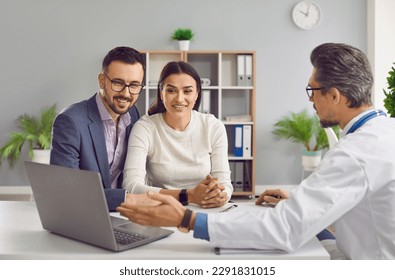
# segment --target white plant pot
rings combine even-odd
[[[49,148],[48,150],[37,149],[33,149],[33,156],[32,161],[35,162],[47,164],[49,164],[50,160],[50,152]]]
[[[315,170],[315,169],[319,164],[321,160],[322,155],[322,151],[311,151],[303,150],[302,155],[302,163],[304,170],[311,171]]]
[[[179,47],[181,51],[188,51],[189,49],[190,41],[188,40],[179,40],[178,43],[179,43]]]

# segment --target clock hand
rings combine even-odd
[[[300,10],[298,11],[307,17],[308,15],[309,14],[304,12]]]
[[[311,4],[309,2],[307,12],[305,15],[308,16],[309,14],[310,6]]]

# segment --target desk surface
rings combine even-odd
[[[188,234],[184,234],[177,231],[169,236],[165,238],[146,245],[122,252],[113,252],[54,234],[47,231],[42,228],[36,206],[34,202],[16,201],[0,201],[0,259],[7,259],[11,260],[20,259],[129,259],[137,259],[141,260],[148,259],[231,259],[329,259],[328,253],[322,246],[320,242],[315,238],[296,251],[291,253],[269,253],[247,254],[237,254],[215,255],[214,248],[209,242],[193,238],[192,232]]]

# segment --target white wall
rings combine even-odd
[[[395,9],[395,1],[391,0],[368,0],[368,53],[374,72],[375,83],[374,90],[374,102],[376,107],[385,110],[383,103],[384,96],[383,89],[387,90],[388,85],[387,80],[388,73],[394,65],[395,61],[395,31],[394,33],[395,19],[393,12]]]
[[[196,33],[191,49],[255,50],[257,54],[257,96],[256,100],[257,114],[257,162],[256,185],[299,183],[301,174],[300,157],[300,146],[286,141],[276,141],[271,133],[273,123],[288,112],[306,109],[313,111],[304,90],[311,72],[309,54],[316,45],[325,42],[346,42],[367,51],[367,0],[314,0],[321,8],[323,16],[318,28],[308,31],[299,30],[291,21],[291,10],[298,0],[202,0],[196,1],[174,0],[146,0],[142,1],[122,0],[83,0],[3,0],[0,11],[0,144],[6,143],[8,132],[16,129],[15,120],[22,113],[35,114],[43,107],[57,102],[60,108],[90,96],[97,90],[97,77],[102,59],[109,49],[123,44],[140,49],[177,49],[176,43],[170,40],[171,33],[178,27],[191,27]],[[0,171],[0,185],[28,185],[27,179],[21,162],[11,171],[4,161]]]

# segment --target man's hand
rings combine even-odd
[[[256,201],[255,204],[258,205],[264,203],[264,202],[268,203],[272,203],[276,204],[280,201],[284,199],[288,199],[289,197],[288,193],[284,190],[278,189],[268,189],[263,192]]]
[[[133,205],[146,206],[156,206],[160,204],[160,202],[156,200],[154,200],[149,197],[148,197],[147,193],[142,193],[144,194],[127,194],[126,196],[125,203],[129,205],[129,204]]]
[[[185,213],[185,207],[173,197],[169,195],[165,195],[155,192],[149,191],[145,194],[146,198],[138,197],[140,199],[131,199],[131,200],[121,204],[116,210],[123,216],[136,223],[147,226],[153,226],[176,227],[180,225]]]

